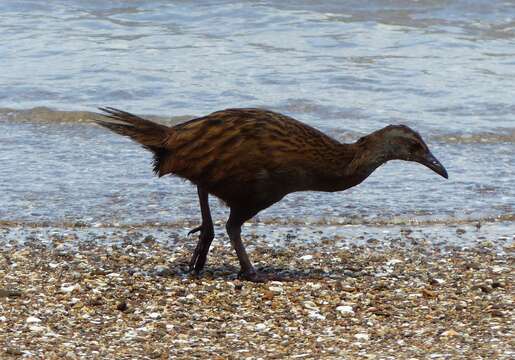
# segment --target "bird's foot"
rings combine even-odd
[[[200,232],[199,240],[190,260],[188,270],[197,274],[201,272],[205,264],[207,258],[207,254],[214,236],[212,229],[212,227],[204,227],[204,225],[201,225],[189,231],[188,236],[196,232]]]
[[[270,281],[292,281],[291,278],[274,273],[268,273],[256,272],[255,270],[245,271],[242,270],[238,275],[239,279],[248,281],[256,283],[264,283]]]
[[[199,274],[202,269],[197,266],[200,255],[200,250],[199,248],[201,244],[199,242],[193,252],[192,256],[188,265],[188,272],[192,272],[197,275]]]

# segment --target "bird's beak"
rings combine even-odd
[[[428,151],[423,158],[419,162],[424,165],[426,166],[438,174],[447,179],[448,179],[448,174],[445,168],[436,158],[432,153]]]

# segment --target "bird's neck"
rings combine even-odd
[[[353,148],[354,156],[352,160],[345,169],[345,176],[352,180],[351,182],[356,185],[362,182],[380,166],[388,161],[392,159],[391,152],[384,142],[378,141],[379,139],[371,134],[350,145]]]

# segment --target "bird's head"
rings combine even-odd
[[[407,126],[403,125],[390,125],[374,133],[377,141],[381,142],[387,157],[392,160],[396,159],[417,162],[424,165],[443,177],[447,179],[448,175],[446,170],[443,166],[430,151],[428,147],[418,133]]]

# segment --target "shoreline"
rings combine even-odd
[[[184,272],[196,239],[174,230],[167,232],[166,241],[138,229],[120,229],[115,233],[96,234],[98,241],[86,241],[75,229],[49,234],[46,243],[36,236],[24,242],[6,244],[0,263],[0,326],[8,331],[0,332],[0,352],[3,357],[56,358],[182,358],[200,356],[211,358],[279,358],[287,354],[293,358],[427,358],[443,359],[472,357],[507,359],[513,357],[513,257],[515,250],[513,239],[503,242],[502,251],[485,243],[466,247],[442,247],[427,241],[391,241],[386,236],[367,239],[363,244],[342,241],[335,236],[319,235],[318,241],[303,241],[290,233],[278,230],[289,241],[274,244],[273,226],[268,234],[261,234],[244,229],[244,241],[257,268],[291,277],[294,281],[257,284],[237,280],[237,261],[226,238],[215,239],[203,276],[195,277]],[[107,242],[112,237],[118,238],[118,242]]]
[[[260,218],[258,222],[254,217],[245,223],[248,224],[261,225],[292,226],[302,226],[306,225],[323,226],[373,226],[378,227],[401,226],[423,226],[444,225],[449,226],[470,225],[515,222],[515,213],[508,212],[503,214],[486,216],[477,218],[467,217],[434,217],[430,218],[422,217],[418,219],[415,217],[405,217],[399,216],[386,218],[368,219],[364,220],[362,219],[343,217],[313,217],[309,220],[303,219],[278,217],[266,218]],[[189,226],[199,220],[186,218],[170,222],[161,222],[121,223],[116,221],[96,222],[77,220],[73,221],[69,219],[59,221],[43,220],[35,222],[27,221],[23,219],[17,220],[0,220],[0,228],[5,227],[15,227],[20,226],[36,228],[47,228],[51,227],[70,228],[85,228],[89,227],[100,228],[108,228],[112,227],[123,228],[147,228],[158,227],[175,228]],[[217,219],[216,224],[223,225],[223,221]]]
[[[94,106],[89,109],[74,110],[70,109],[61,109],[44,106],[37,106],[29,108],[24,108],[0,107],[0,121],[23,122],[37,124],[51,124],[92,125],[98,120],[105,120],[104,116],[97,112]],[[434,142],[445,144],[461,145],[490,144],[515,144],[515,130],[510,127],[499,127],[494,129],[481,130],[473,132],[459,132],[455,131],[448,133],[440,133],[432,134],[428,139]],[[180,115],[168,115],[144,114],[136,113],[136,115],[141,116],[147,119],[169,126],[173,126],[200,116],[206,115],[209,111],[205,114],[192,115],[188,114]],[[331,135],[344,142],[351,142],[365,134],[362,132],[356,132],[346,128],[330,128]],[[213,112],[221,109],[212,109]],[[281,111],[280,109],[270,109],[272,110]],[[283,110],[288,113],[287,109]],[[266,108],[266,106],[260,106]]]

